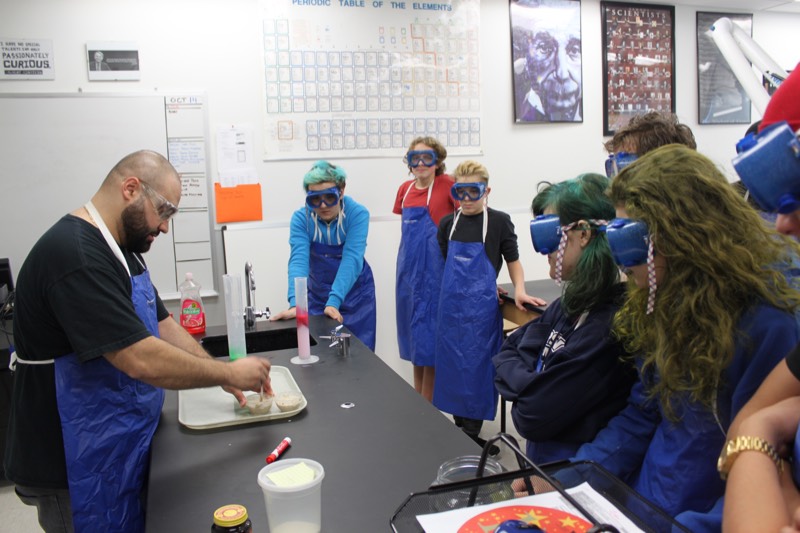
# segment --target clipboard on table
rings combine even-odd
[[[218,224],[229,222],[261,221],[263,219],[262,208],[261,184],[242,184],[224,188],[219,182],[214,182],[216,220]]]

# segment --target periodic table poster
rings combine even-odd
[[[264,160],[344,158],[394,156],[419,135],[434,135],[455,155],[481,154],[479,35],[479,0],[445,0],[437,2],[424,2],[369,0],[262,0],[260,6],[263,25],[264,89]]]

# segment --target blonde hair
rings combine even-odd
[[[454,177],[455,179],[473,176],[481,179],[488,184],[489,178],[489,173],[485,166],[475,161],[467,160],[458,165],[454,172]]]

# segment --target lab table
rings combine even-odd
[[[551,279],[543,279],[541,280],[531,280],[525,282],[526,293],[531,296],[535,296],[545,299],[548,305],[543,306],[535,306],[526,304],[526,311],[521,311],[515,306],[513,295],[514,288],[512,283],[501,284],[500,287],[509,293],[501,296],[503,318],[518,326],[523,325],[541,315],[545,309],[552,301],[561,296],[561,288]]]
[[[356,338],[352,336],[349,356],[343,357],[323,339],[337,323],[326,317],[310,317],[310,333],[317,343],[310,351],[321,358],[316,364],[300,366],[289,362],[298,353],[295,348],[250,355],[266,356],[273,365],[288,367],[309,405],[292,418],[205,430],[183,428],[178,419],[178,392],[168,390],[159,425],[153,440],[148,486],[146,532],[210,531],[214,509],[231,502],[246,506],[256,531],[268,531],[265,503],[256,478],[268,455],[284,437],[292,437],[292,445],[281,457],[306,458],[320,462],[326,471],[322,486],[322,531],[328,533],[362,531],[388,531],[392,514],[410,493],[426,489],[436,476],[439,464],[456,456],[481,453],[479,447]],[[294,328],[294,322],[257,322],[257,329]],[[207,329],[206,335],[225,334],[225,326]],[[341,406],[352,403],[351,409]]]

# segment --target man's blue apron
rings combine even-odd
[[[397,334],[400,358],[411,361],[415,366],[434,366],[438,302],[444,268],[444,262],[437,238],[437,229],[426,206],[410,207],[402,207],[402,236],[397,259],[396,278],[396,310]],[[433,182],[428,188],[428,205],[429,207]],[[403,202],[414,185],[412,181],[404,197]]]
[[[502,317],[498,301],[495,270],[486,254],[483,242],[459,242],[451,239],[461,213],[459,209],[451,230],[438,310],[435,376],[433,403],[438,409],[454,415],[472,419],[491,420],[496,416],[498,393],[494,386],[495,370],[491,358],[499,351],[502,341]],[[485,240],[488,223],[488,214],[484,208],[483,219],[483,240]]]
[[[142,492],[149,463],[150,444],[158,422],[164,398],[164,390],[129,377],[101,357],[81,363],[73,353],[55,359],[57,404],[62,425],[74,526],[76,531],[144,532],[144,510]],[[131,277],[133,303],[136,312],[152,335],[158,337],[158,323],[155,292],[147,270],[141,274]],[[113,239],[109,245],[127,269],[127,264]],[[104,226],[102,219],[93,208],[89,211],[99,226]]]
[[[376,303],[374,281],[372,271],[368,263],[364,260],[362,271],[343,301],[339,311],[343,318],[344,325],[368,347],[374,352],[376,339]],[[341,262],[344,245],[329,245],[312,242],[310,248],[308,297],[309,315],[323,315],[330,292]]]

